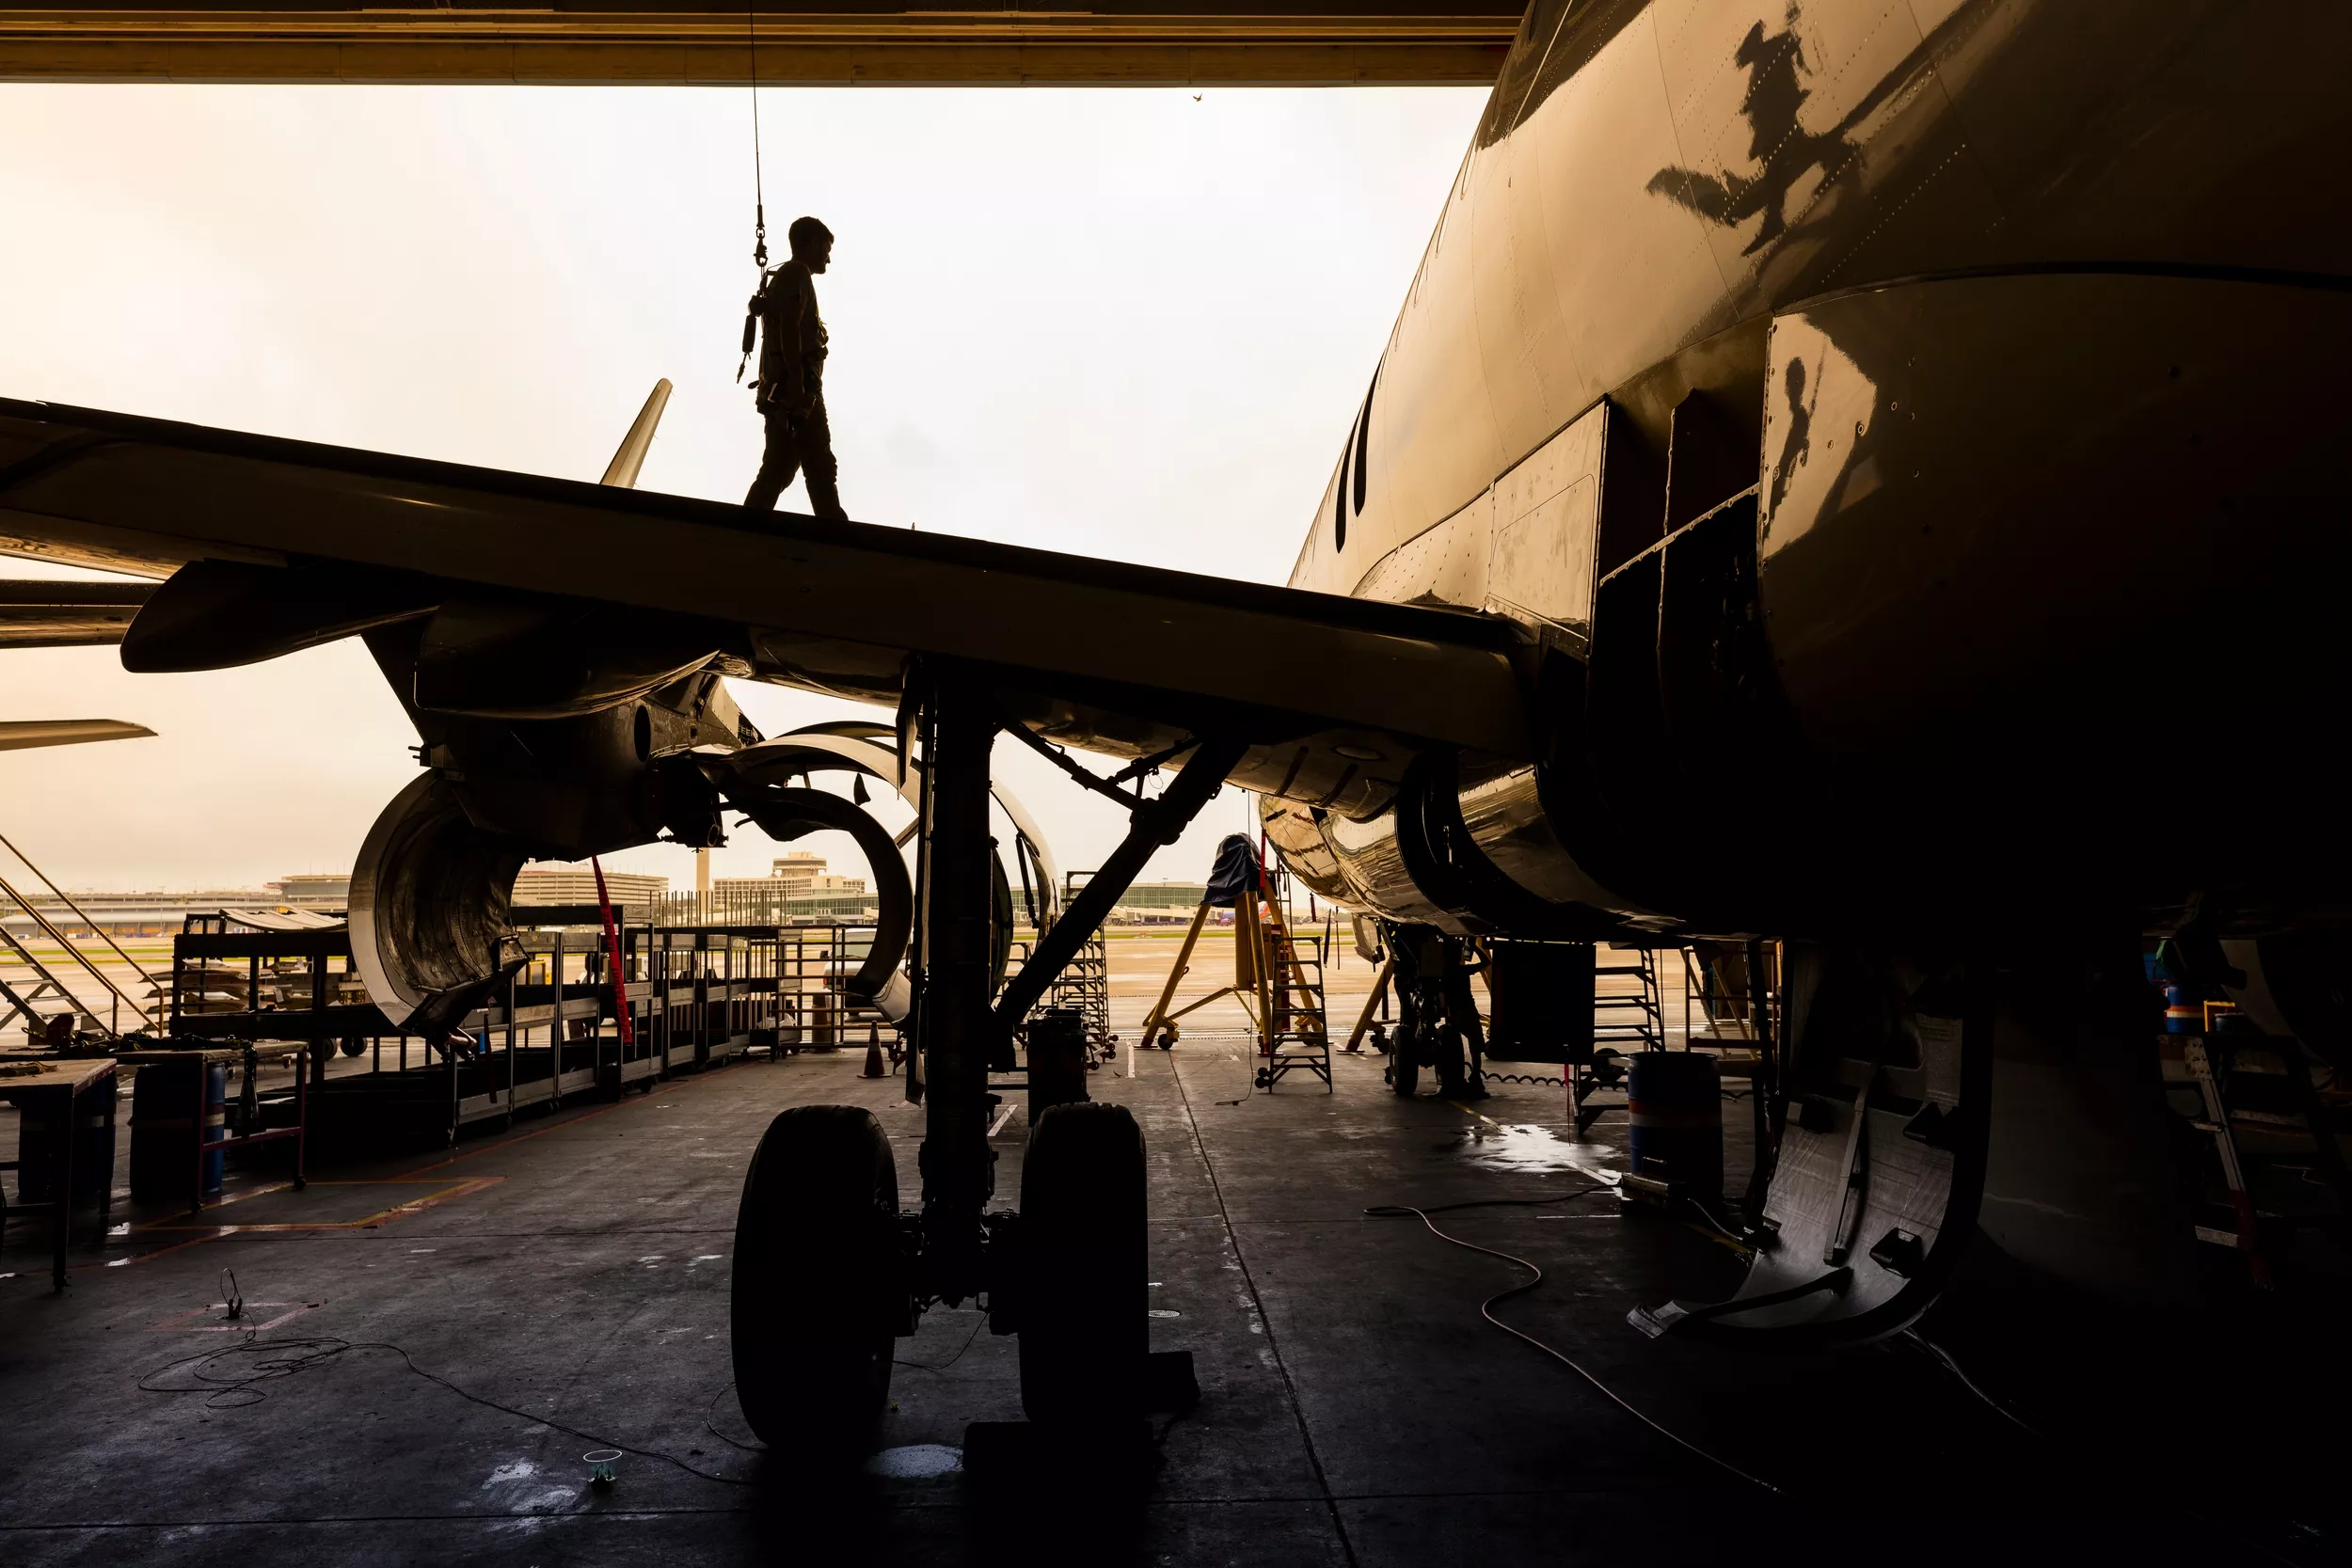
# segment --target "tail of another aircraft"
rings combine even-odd
[[[673,389],[673,384],[665,378],[658,380],[600,479],[599,483],[605,485],[632,489]]]

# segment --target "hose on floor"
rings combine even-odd
[[[1417,1217],[1432,1234],[1454,1245],[1509,1262],[1529,1272],[1531,1278],[1485,1299],[1479,1312],[1487,1323],[1560,1362],[1607,1400],[1668,1441],[1738,1479],[1775,1496],[1785,1496],[1782,1490],[1671,1431],[1615,1393],[1589,1370],[1561,1351],[1496,1317],[1493,1309],[1498,1304],[1536,1290],[1544,1282],[1545,1271],[1528,1259],[1458,1238],[1436,1227],[1430,1214],[1472,1208],[1552,1204],[1615,1190],[1606,1183],[1563,1195],[1536,1198],[1479,1200],[1422,1208],[1409,1205],[1380,1205],[1363,1211],[1369,1218]]]
[[[313,1370],[358,1352],[375,1351],[396,1354],[407,1370],[473,1403],[559,1431],[595,1445],[663,1462],[702,1480],[734,1486],[752,1486],[757,1481],[708,1472],[671,1454],[625,1443],[565,1424],[549,1416],[528,1411],[470,1392],[449,1379],[418,1365],[406,1350],[390,1342],[353,1341],[330,1337],[262,1338],[249,1334],[238,1343],[178,1359],[139,1377],[136,1386],[146,1392],[202,1396],[205,1409],[228,1409],[254,1405],[268,1398],[266,1384]],[[183,1381],[175,1384],[161,1381],[176,1374]]]

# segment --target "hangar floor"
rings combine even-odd
[[[986,1563],[1024,1561],[1396,1565],[1810,1560],[1857,1547],[1923,1560],[2004,1550],[2130,1552],[2143,1561],[2275,1560],[2125,1479],[2108,1491],[2085,1446],[2057,1453],[2008,1424],[1923,1355],[1898,1348],[1764,1360],[1698,1342],[1644,1340],[1623,1323],[1629,1306],[1726,1291],[1739,1263],[1706,1235],[1598,1195],[1440,1215],[1449,1231],[1539,1261],[1549,1278],[1497,1313],[1562,1350],[1657,1421],[1788,1492],[1778,1499],[1655,1435],[1557,1362],[1479,1321],[1479,1302],[1524,1276],[1508,1263],[1445,1245],[1413,1220],[1367,1218],[1368,1205],[1573,1195],[1592,1185],[1566,1164],[1620,1164],[1621,1129],[1567,1144],[1558,1088],[1507,1085],[1476,1108],[1389,1095],[1376,1058],[1342,1059],[1333,1097],[1295,1079],[1275,1096],[1250,1092],[1247,1047],[1200,1034],[1094,1089],[1138,1111],[1151,1149],[1154,1345],[1195,1351],[1204,1399],[1190,1418],[1158,1423],[1157,1460],[1138,1491],[1104,1462],[1002,1495],[948,1467],[967,1421],[1019,1418],[1014,1350],[969,1311],[935,1311],[899,1353],[884,1463],[852,1485],[807,1486],[751,1451],[729,1394],[727,1298],[734,1201],[748,1149],[777,1108],[813,1101],[866,1103],[892,1132],[910,1196],[920,1116],[849,1053],[743,1064],[426,1155],[328,1171],[307,1193],[262,1192],[228,1204],[192,1232],[180,1218],[138,1219],[51,1296],[33,1226],[11,1240],[0,1302],[0,1560],[24,1568],[69,1563]],[[230,1386],[246,1361],[188,1362],[250,1333],[308,1366]],[[612,1443],[675,1457],[625,1452],[610,1493],[590,1490],[581,1453]],[[1001,1133],[1000,1192],[1017,1191],[1023,1118]],[[225,1269],[246,1300],[239,1323],[223,1320]]]

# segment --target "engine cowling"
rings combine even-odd
[[[1563,940],[1595,940],[1655,918],[1588,874],[1554,832],[1539,768],[1481,763],[1450,751],[1417,757],[1389,805],[1362,820],[1267,796],[1260,805],[1266,835],[1292,872],[1321,896],[1395,922],[1429,926],[1456,936],[1497,931]]]
[[[384,810],[367,834],[353,872],[348,900],[353,958],[371,999],[394,1025],[437,1043],[497,987],[518,960],[506,955],[511,893],[517,873],[532,854],[525,840],[474,825],[447,779],[430,772],[410,783]]]
[[[723,844],[718,794],[707,775],[705,760],[760,738],[726,694],[719,670],[696,670],[632,701],[564,717],[504,720],[418,710],[428,772],[394,797],[369,832],[354,869],[349,907],[355,960],[372,999],[396,1026],[437,1041],[496,989],[519,960],[505,950],[515,876],[528,860],[576,860],[669,838],[691,846]],[[376,656],[390,667],[414,668],[406,647],[377,638]]]

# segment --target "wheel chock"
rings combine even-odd
[[[1145,1470],[1152,1449],[1151,1423],[1139,1417],[1127,1420],[1065,1426],[1026,1421],[988,1421],[968,1423],[963,1436],[963,1473],[979,1484],[1001,1488],[1063,1486],[1067,1476],[1081,1473],[1102,1475],[1104,1465],[1128,1457],[1136,1462],[1138,1475]]]

